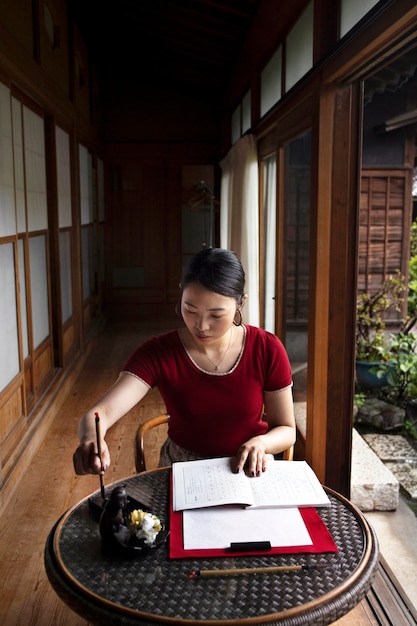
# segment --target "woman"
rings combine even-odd
[[[244,292],[245,274],[238,257],[229,250],[210,248],[196,254],[185,273],[181,285],[181,313],[185,326],[147,341],[129,357],[117,381],[98,402],[81,418],[78,429],[80,444],[74,454],[74,466],[77,474],[98,473],[106,470],[110,463],[110,454],[104,438],[101,443],[101,465],[97,453],[95,422],[96,411],[100,416],[101,434],[103,439],[107,430],[141,400],[152,387],[158,387],[170,416],[168,438],[162,447],[160,465],[164,466],[176,461],[222,456],[234,457],[234,472],[245,470],[250,476],[259,476],[266,468],[266,455],[279,453],[293,445],[295,438],[291,367],[283,345],[276,336],[256,327],[242,324],[242,310],[247,296]]]

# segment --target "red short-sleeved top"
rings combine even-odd
[[[150,387],[158,387],[170,416],[169,436],[177,444],[189,450],[204,456],[233,456],[241,445],[250,438],[266,433],[267,425],[262,419],[264,392],[282,389],[292,384],[292,375],[289,360],[282,342],[273,334],[253,326],[246,325],[243,349],[237,363],[230,372],[220,374],[205,372],[194,363],[183,346],[177,330],[150,339],[137,349],[126,361],[123,370],[138,377]]]

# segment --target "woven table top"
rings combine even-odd
[[[140,558],[123,558],[106,556],[102,553],[98,523],[91,518],[87,498],[66,513],[50,532],[45,550],[45,564],[49,579],[57,592],[68,605],[94,624],[141,625],[202,623],[215,625],[248,624],[284,624],[288,626],[329,624],[351,610],[366,594],[372,582],[378,560],[378,547],[374,532],[360,512],[341,496],[327,489],[332,506],[317,510],[338,547],[338,553],[266,555],[195,559],[169,559],[167,544]],[[126,482],[128,494],[156,512],[166,526],[169,521],[169,491],[170,469],[163,469],[134,476],[112,486]],[[324,569],[206,578],[190,580],[189,571],[201,569],[261,567],[262,566],[324,564]]]

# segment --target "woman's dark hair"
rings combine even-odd
[[[196,254],[191,260],[188,267],[184,272],[181,285],[184,288],[191,283],[198,283],[207,289],[221,295],[235,298],[237,302],[240,302],[244,294],[245,278],[245,273],[239,259],[235,253],[226,249],[216,248],[205,248]]]

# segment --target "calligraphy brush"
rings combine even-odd
[[[246,568],[224,569],[200,570],[194,570],[189,573],[189,579],[195,579],[200,577],[219,576],[234,575],[258,573],[267,573],[291,571],[303,571],[314,570],[326,567],[328,565],[318,564],[312,565],[288,565],[278,566],[260,567]]]
[[[103,469],[101,458],[101,448],[100,425],[100,419],[98,414],[96,411],[95,416],[96,437],[97,443],[97,452],[101,465],[101,469]],[[104,502],[105,499],[105,493],[103,479],[103,475],[101,472],[99,476],[100,478],[100,485],[101,495]]]

